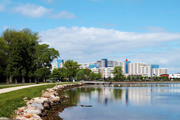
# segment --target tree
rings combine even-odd
[[[95,77],[97,81],[98,80],[102,77],[101,74],[102,73],[95,73]]]
[[[9,77],[14,79],[17,80],[17,78],[21,78],[23,83],[24,81],[25,83],[25,78],[29,78],[30,79],[34,77],[35,77],[35,72],[37,71],[41,73],[42,71],[48,73],[50,72],[48,72],[51,67],[51,62],[56,58],[59,56],[59,52],[53,48],[49,48],[49,45],[44,44],[40,45],[39,42],[39,38],[38,33],[33,32],[29,29],[24,29],[19,31],[17,30],[6,29],[0,38],[0,73],[1,81],[6,74],[6,77]]]
[[[77,72],[80,65],[76,62],[75,62],[72,60],[67,60],[64,65],[64,69],[65,67],[67,70],[67,76],[70,80],[74,77],[76,76],[76,72]]]
[[[59,79],[64,80],[65,78],[66,76],[67,78],[66,72],[67,74],[67,70],[63,67],[64,68],[58,68],[53,70],[51,74],[51,77],[56,79],[57,81]]]
[[[94,80],[96,77],[94,72],[91,72],[89,75],[90,80]]]
[[[121,66],[117,66],[113,68],[115,69],[112,70],[113,76],[114,74],[114,79],[117,81],[121,79],[123,79],[124,75],[123,74],[122,67]]]
[[[49,68],[45,67],[44,67],[37,69],[36,74],[36,75],[39,79],[43,79],[43,82],[46,82],[46,79],[50,76],[50,72],[51,73]]]
[[[82,69],[80,70],[76,73],[76,76],[77,80],[81,80],[85,79],[85,71]]]

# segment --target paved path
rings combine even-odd
[[[52,84],[54,83],[44,83],[46,84],[42,84],[28,85],[24,86],[12,87],[8,88],[0,89],[0,94],[13,91],[21,89],[33,87],[38,86],[45,85]]]

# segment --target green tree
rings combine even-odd
[[[63,66],[63,68],[58,68],[53,70],[51,74],[51,77],[56,79],[57,81],[58,79],[63,81],[67,76],[66,73],[67,75],[67,68],[66,70]]]
[[[46,79],[50,76],[50,72],[51,73],[49,68],[45,67],[41,67],[43,68],[36,69],[38,70],[35,72],[37,77],[40,79],[43,79],[43,82],[46,82]]]
[[[97,80],[101,79],[102,75],[101,77],[101,73],[95,73],[95,79]]]
[[[85,70],[82,69],[80,70],[76,73],[76,78],[77,80],[81,80],[85,79]]]
[[[123,79],[124,77],[123,73],[122,68],[121,66],[117,66],[113,68],[115,69],[112,70],[113,76],[114,74],[114,79],[117,81]]]
[[[90,80],[95,80],[96,76],[94,72],[91,72],[89,75]]]
[[[76,62],[75,62],[72,60],[67,60],[64,65],[64,68],[68,69],[67,70],[67,76],[70,80],[74,78],[73,77],[77,76],[76,75],[76,71],[77,72],[80,65]]]

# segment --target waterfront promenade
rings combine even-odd
[[[0,89],[0,94],[9,92],[21,89],[33,87],[38,86],[45,85],[52,84],[54,83],[43,83],[45,84],[41,84],[29,85],[24,86],[12,87],[8,88]]]

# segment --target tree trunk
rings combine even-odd
[[[17,84],[17,79],[15,77],[15,84]]]
[[[9,77],[9,81],[11,84],[12,80],[12,76]]]
[[[29,83],[31,83],[31,79],[29,79]]]
[[[9,80],[10,79],[6,78],[6,84],[9,84]]]
[[[25,80],[23,75],[22,78],[22,84],[25,83]]]
[[[43,82],[46,82],[46,79],[44,77]]]

